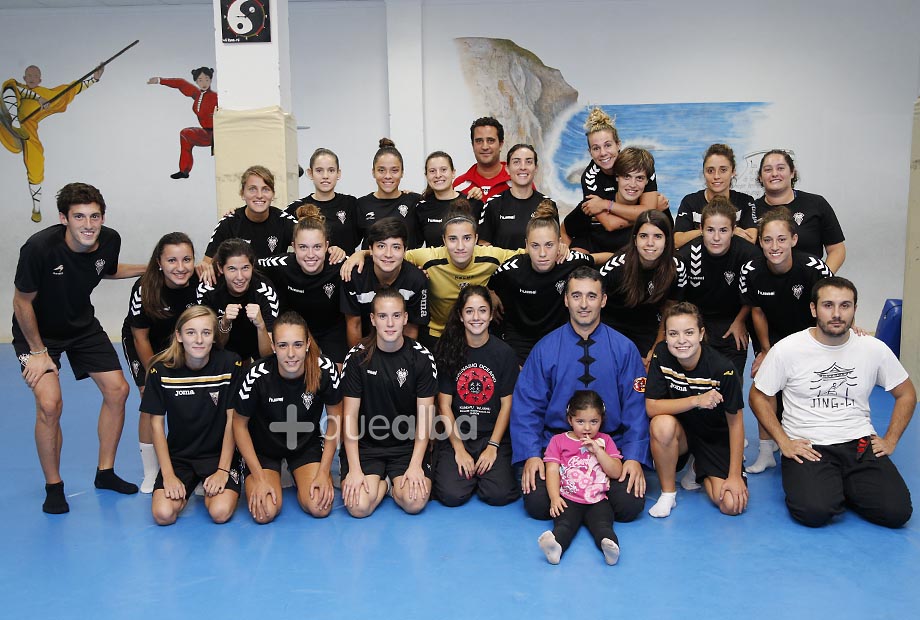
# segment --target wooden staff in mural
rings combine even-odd
[[[100,80],[106,65],[140,41],[136,40],[113,56],[92,69],[79,79],[69,84],[63,84],[53,88],[41,87],[42,75],[40,68],[35,65],[26,66],[22,83],[11,77],[2,84],[3,104],[0,108],[0,142],[12,153],[22,153],[33,203],[31,219],[35,222],[41,222],[40,202],[44,177],[44,149],[38,135],[38,125],[45,117],[65,111],[76,96]]]
[[[213,68],[200,67],[191,71],[194,84],[180,78],[168,78],[152,77],[148,80],[147,84],[158,84],[177,89],[186,96],[194,100],[192,110],[198,118],[201,127],[188,127],[180,130],[180,148],[179,171],[169,176],[174,179],[181,179],[188,178],[193,165],[192,149],[196,146],[213,146],[213,116],[218,104],[217,93],[210,89],[214,71]]]

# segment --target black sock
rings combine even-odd
[[[97,469],[95,480],[95,487],[99,489],[103,489],[112,490],[124,494],[134,494],[138,493],[138,486],[122,479],[116,475],[113,468],[103,470]]]
[[[61,514],[69,512],[69,507],[64,494],[64,487],[63,480],[57,483],[45,485],[46,495],[46,499],[43,504],[42,509],[45,513],[52,514]]]

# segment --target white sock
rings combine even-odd
[[[139,444],[143,470],[143,480],[140,486],[140,492],[147,494],[152,493],[155,482],[159,469],[158,459],[153,444],[140,442]]]
[[[668,517],[673,509],[677,505],[676,492],[662,492],[661,495],[655,504],[648,512],[652,517],[661,518]]]
[[[562,552],[561,545],[556,541],[555,537],[551,531],[545,531],[538,539],[538,543],[545,555],[548,562],[555,565],[560,563]]]
[[[759,453],[756,461],[744,469],[748,473],[755,474],[763,472],[766,468],[771,468],[776,466],[776,461],[773,453],[776,445],[774,441],[770,440],[760,440]]]
[[[604,538],[601,542],[601,545],[605,561],[609,565],[615,565],[618,561],[620,554],[620,549],[616,542],[608,538]]]
[[[691,455],[688,461],[685,473],[680,482],[682,488],[688,491],[694,491],[700,489],[701,485],[696,481],[695,458]]]

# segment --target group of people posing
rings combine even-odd
[[[135,277],[122,334],[125,356],[141,397],[139,435],[144,474],[141,491],[153,494],[152,515],[159,525],[173,524],[200,483],[209,514],[218,524],[231,518],[242,493],[254,520],[270,523],[282,508],[282,472],[291,472],[300,508],[317,518],[329,515],[335,494],[334,461],[339,455],[341,497],[350,515],[367,518],[388,495],[407,513],[420,513],[431,497],[455,507],[476,495],[487,504],[506,505],[522,496],[528,515],[555,523],[538,541],[549,562],[557,563],[583,522],[609,565],[620,557],[612,522],[633,520],[645,509],[646,469],[656,469],[663,492],[648,513],[666,518],[677,505],[677,472],[685,470],[682,487],[703,490],[722,514],[741,515],[749,502],[746,475],[774,466],[780,449],[787,506],[794,519],[818,527],[849,506],[871,521],[898,528],[912,514],[909,491],[889,458],[912,415],[916,397],[911,381],[891,351],[876,339],[851,331],[857,298],[854,284],[833,274],[845,260],[844,237],[832,208],[821,196],[794,189],[798,174],[789,153],[769,150],[761,160],[759,178],[765,193],[757,200],[731,189],[736,162],[731,147],[714,143],[703,156],[704,189],[683,198],[673,222],[667,199],[657,192],[654,158],[647,150],[622,146],[610,116],[595,108],[585,126],[591,162],[582,175],[584,200],[561,221],[557,205],[533,186],[539,156],[530,144],[513,145],[502,162],[503,128],[493,117],[475,120],[470,135],[476,164],[457,177],[451,157],[440,150],[426,158],[424,194],[402,190],[403,158],[390,140],[382,139],[371,168],[378,188],[360,199],[335,192],[342,171],[332,150],[316,149],[307,169],[316,191],[283,209],[273,207],[274,177],[265,167],[252,166],[241,175],[242,206],[220,219],[200,261],[186,233],[164,234],[146,265],[119,264],[119,234],[103,225],[106,205],[98,189],[80,182],[65,186],[57,196],[60,223],[33,235],[22,248],[15,279],[13,344],[36,402],[36,442],[46,482],[45,513],[68,512],[60,472],[62,395],[57,375],[65,351],[78,380],[90,376],[103,394],[97,487],[129,494],[139,490],[112,470],[129,390],[113,347],[94,316],[89,295],[101,279]],[[743,375],[750,343],[755,351],[750,405],[760,425],[759,457],[744,470]],[[891,422],[884,436],[872,428],[867,397],[878,384],[896,397]]]

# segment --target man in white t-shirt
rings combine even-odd
[[[915,389],[905,369],[886,345],[872,336],[857,336],[851,329],[856,309],[857,293],[852,281],[832,276],[816,283],[812,292],[811,310],[817,325],[784,338],[771,349],[759,369],[748,399],[759,422],[766,428],[782,450],[782,476],[787,506],[794,519],[812,527],[822,526],[848,506],[869,521],[889,527],[900,527],[910,519],[912,509],[909,490],[890,458],[912,416],[917,401]],[[892,394],[895,402],[886,434],[877,435],[870,418],[869,397],[876,384]],[[781,424],[776,415],[776,393],[781,390],[785,409]]]

